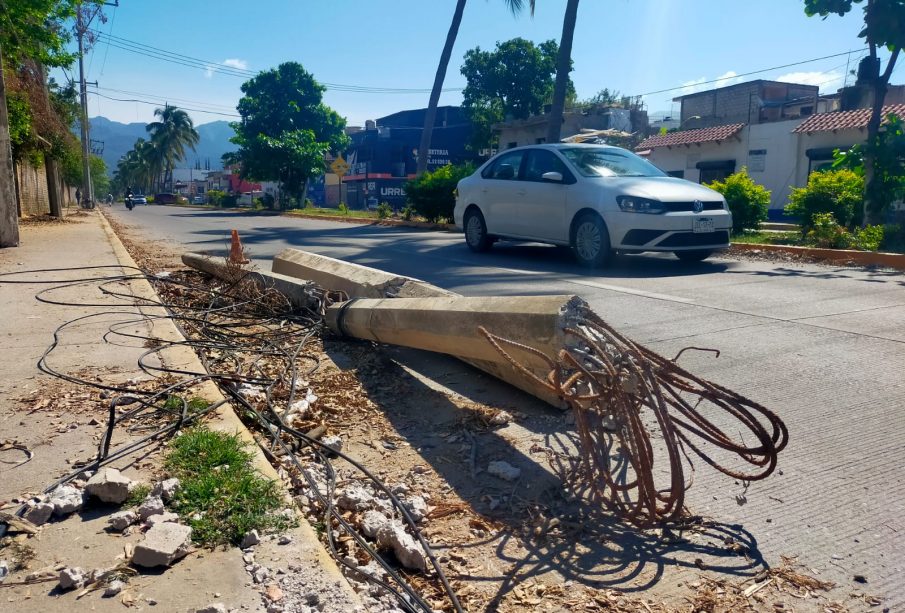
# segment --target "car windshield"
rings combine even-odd
[[[577,147],[573,148],[563,148],[559,151],[569,160],[582,175],[589,177],[611,177],[615,176],[628,177],[654,177],[667,176],[663,172],[646,160],[625,150],[616,148],[603,148]]]

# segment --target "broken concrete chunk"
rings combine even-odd
[[[75,588],[81,588],[85,582],[85,575],[84,570],[78,567],[68,567],[60,571],[59,576],[59,588],[62,590],[67,590]]]
[[[180,486],[180,482],[178,478],[170,478],[156,484],[152,490],[151,495],[159,497],[166,502],[171,500]]]
[[[404,502],[406,508],[409,512],[415,522],[420,522],[424,519],[428,512],[428,507],[423,497],[419,496],[412,496],[409,500]]]
[[[214,603],[205,607],[196,609],[195,613],[228,613],[227,609],[224,604],[218,603]]]
[[[330,435],[322,437],[321,442],[327,447],[335,452],[341,452],[343,447],[343,442],[341,437],[336,435]]]
[[[138,514],[134,511],[128,510],[115,513],[108,517],[107,522],[111,529],[118,532],[121,532],[138,520]]]
[[[374,510],[367,510],[362,518],[361,525],[361,530],[364,535],[370,538],[375,538],[380,529],[386,524],[390,522],[390,519],[378,511]]]
[[[490,417],[489,422],[492,425],[505,425],[511,422],[513,418],[511,414],[503,410],[499,410]]]
[[[359,511],[373,506],[374,498],[367,490],[357,485],[353,485],[340,492],[337,498],[337,506],[344,510]]]
[[[504,461],[493,461],[488,464],[487,472],[492,475],[507,481],[515,481],[520,477],[521,473],[520,469]]]
[[[29,505],[23,515],[23,518],[35,525],[38,526],[42,525],[48,521],[54,512],[54,505],[46,502],[37,502]]]
[[[109,598],[115,596],[121,592],[124,587],[124,583],[119,580],[115,580],[108,584],[103,593],[103,598]]]
[[[132,480],[120,473],[120,471],[112,468],[102,468],[87,481],[86,490],[89,495],[99,498],[101,501],[109,503],[120,504],[126,500],[129,496],[132,484]]]
[[[139,506],[138,511],[139,515],[142,521],[145,521],[153,515],[158,515],[165,512],[165,507],[162,499],[157,496],[150,496]]]
[[[132,563],[138,566],[148,567],[167,566],[188,553],[189,549],[192,530],[190,527],[174,523],[161,523],[150,528],[146,534],[144,539],[135,549],[132,559]]]
[[[426,561],[424,553],[419,545],[412,536],[407,533],[401,523],[392,520],[380,528],[377,534],[377,541],[380,546],[392,549],[400,563],[407,568],[420,571],[426,571]]]
[[[154,527],[152,526],[163,523],[174,522],[178,521],[179,517],[176,513],[168,512],[163,512],[165,513],[150,516],[145,523],[150,527]]]
[[[281,545],[285,545],[290,544],[293,540],[291,536],[287,535],[281,535],[278,540],[278,544]]]
[[[84,495],[82,491],[72,486],[63,485],[56,488],[50,495],[49,503],[53,505],[55,515],[60,516],[68,515],[81,509],[84,503]]]
[[[240,548],[245,549],[257,545],[260,541],[260,537],[257,530],[252,530],[245,534],[241,543]]]

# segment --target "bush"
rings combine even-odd
[[[337,208],[338,213],[342,215],[349,215],[350,211],[348,207],[344,202],[340,202]]]
[[[391,205],[387,201],[379,204],[376,210],[379,219],[384,219],[388,218],[392,216],[394,211]]]
[[[405,221],[411,221],[415,214],[415,209],[410,205],[406,205],[401,211],[402,219]]]
[[[237,206],[238,195],[233,194],[225,195],[221,200],[220,205],[223,207],[233,207]]]
[[[726,200],[733,217],[732,234],[738,234],[746,230],[755,230],[759,228],[760,223],[766,220],[770,199],[771,192],[751,179],[747,172],[747,168],[743,167],[740,171],[729,176],[724,182],[714,181],[706,186],[722,194]]]
[[[830,213],[838,224],[849,227],[860,224],[863,198],[863,178],[851,170],[841,169],[835,170],[813,172],[809,177],[807,186],[803,188],[794,188],[790,196],[790,202],[785,208],[785,212],[799,220],[806,235],[811,228],[816,214]]]
[[[862,228],[856,228],[853,233],[853,245],[858,249],[866,251],[878,251],[883,241],[884,235],[884,226],[878,225],[869,225]]]
[[[219,190],[207,190],[206,195],[208,202],[216,206],[220,206],[226,196],[226,192]]]
[[[845,228],[838,224],[836,219],[832,213],[816,213],[811,220],[810,229],[806,236],[808,243],[821,248],[841,249],[851,248],[854,238]]]
[[[455,191],[458,181],[473,173],[474,169],[473,165],[467,164],[462,166],[447,165],[431,172],[427,172],[415,179],[405,184],[405,192],[408,200],[418,214],[422,215],[430,222],[436,222],[443,218],[452,219],[455,202]]]
[[[155,200],[154,196],[149,195],[147,196],[146,197],[146,201],[148,205],[152,204],[156,201]]]

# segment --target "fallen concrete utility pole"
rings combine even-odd
[[[456,297],[460,295],[420,280],[305,251],[288,248],[279,253],[273,260],[272,273],[313,282],[328,290],[342,292],[350,298],[403,298],[426,297]],[[562,409],[568,408],[561,397],[543,385],[538,385],[533,379],[527,378],[509,363],[497,357],[490,360],[470,358],[453,353],[458,358],[490,375],[530,394],[555,407]]]
[[[443,353],[461,358],[494,362],[505,364],[509,362],[488,340],[479,328],[493,331],[519,343],[532,347],[532,352],[514,346],[509,350],[510,356],[541,378],[550,372],[550,360],[544,356],[554,356],[568,344],[567,329],[577,325],[580,309],[587,306],[578,296],[560,296],[496,297],[444,297],[376,299],[355,299],[330,306],[326,312],[327,324],[335,333],[360,339]]]

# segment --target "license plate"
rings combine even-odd
[[[714,231],[714,220],[711,218],[695,218],[693,221],[693,233],[709,233]]]

